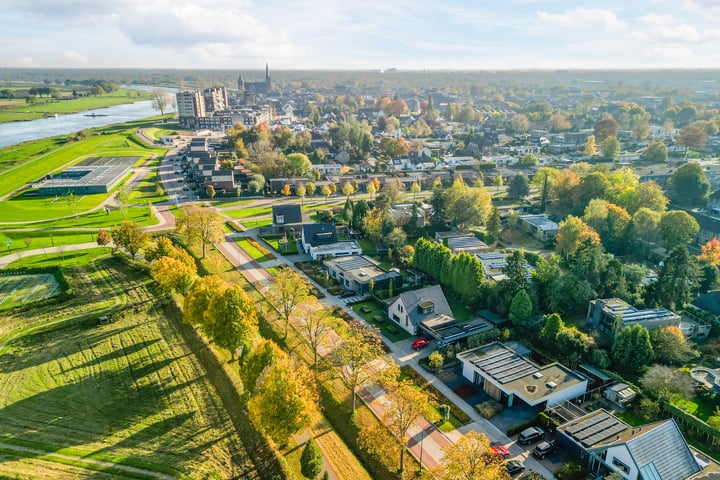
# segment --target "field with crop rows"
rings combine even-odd
[[[85,470],[96,478],[94,470],[112,473],[112,478],[257,478],[256,472],[214,388],[208,381],[205,370],[187,346],[181,334],[163,312],[140,274],[127,273],[110,260],[98,268],[95,281],[98,292],[110,290],[124,298],[125,307],[110,314],[110,322],[99,325],[94,315],[79,321],[61,322],[51,328],[32,331],[10,343],[0,355],[0,458],[25,458],[21,461],[0,461],[0,478],[28,475],[32,479],[48,471],[58,471],[52,478],[79,478],[72,473]]]

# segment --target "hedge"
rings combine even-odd
[[[538,425],[539,415],[530,420],[510,427],[506,433],[508,436],[512,436],[521,432],[527,428]]]

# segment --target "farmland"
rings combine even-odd
[[[134,271],[112,258],[97,260],[97,268],[79,268],[71,271],[69,282],[85,302],[81,303],[75,299],[51,309],[40,308],[30,313],[0,317],[5,332],[0,339],[12,337],[15,332],[23,333],[9,343],[0,357],[0,459],[0,477],[48,475],[53,478],[78,478],[81,474],[98,473],[92,478],[228,478],[233,477],[256,478],[256,472],[213,385],[209,381],[204,368],[188,346],[181,330],[164,312],[147,285],[147,275],[141,271]],[[99,307],[110,316],[111,322],[99,325],[95,313]]]

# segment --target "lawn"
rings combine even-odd
[[[255,260],[259,262],[267,261],[275,259],[276,257],[261,245],[260,245],[252,239],[248,238],[237,238],[237,244],[247,253]]]
[[[93,231],[84,231],[62,230],[53,231],[43,230],[36,230],[32,231],[0,231],[0,256],[23,251],[39,249],[54,246],[78,244],[82,243],[95,242],[97,238],[97,232]],[[6,247],[9,239],[11,243],[10,248]]]
[[[281,239],[285,237],[279,236],[273,237],[262,237],[264,241],[270,245],[277,252],[283,255],[293,255],[298,253],[297,246],[297,242],[293,241],[288,241],[285,250],[281,249],[280,244]]]
[[[224,213],[231,217],[240,219],[244,218],[261,216],[270,215],[272,211],[272,206],[259,206],[261,207],[239,208],[238,209],[232,208],[223,210],[223,214]]]
[[[36,302],[43,299],[54,296],[60,293],[59,286],[56,280],[52,274],[34,274],[26,275],[20,274],[15,275],[4,276],[0,278],[0,310],[6,310],[16,306]]]
[[[117,91],[100,96],[81,97],[76,99],[45,102],[47,98],[41,99],[36,105],[29,105],[24,102],[14,108],[3,108],[0,112],[0,123],[31,120],[45,117],[49,114],[63,114],[74,113],[117,105],[126,103],[130,103],[151,98],[151,93],[133,90],[119,89]]]
[[[367,239],[359,239],[357,240],[362,250],[362,253],[367,255],[368,254],[373,254],[376,252],[376,248],[375,244],[371,241]]]
[[[354,304],[350,307],[369,323],[379,329],[384,336],[393,342],[397,342],[411,337],[411,335],[388,318],[384,307],[374,300],[370,299],[365,301]]]
[[[268,217],[263,218],[261,217],[257,217],[255,218],[249,218],[241,220],[240,219],[240,223],[247,228],[252,228],[263,227],[268,226],[272,224],[272,219]]]
[[[68,267],[77,267],[90,265],[96,258],[110,255],[110,248],[106,247],[104,248],[94,248],[83,250],[78,250],[44,254],[30,256],[22,258],[13,262],[6,267],[8,270],[20,268],[51,267],[57,266]]]
[[[141,180],[129,195],[129,201],[132,203],[160,203],[168,200],[168,196],[160,180],[160,176],[158,170],[151,171],[142,181]],[[159,162],[159,158],[153,161]]]
[[[0,442],[29,447],[49,453],[61,453],[74,459],[68,471],[84,468],[86,477],[93,466],[86,460],[94,459],[184,478],[257,478],[257,473],[215,389],[209,381],[205,370],[176,327],[160,309],[130,308],[112,315],[111,323],[98,325],[96,319],[82,322],[71,322],[43,331],[36,331],[12,342],[0,358]],[[145,289],[144,281],[114,269],[109,280],[133,291],[136,301],[153,300],[152,294]],[[46,468],[52,457],[28,454],[21,463]],[[2,462],[0,466],[0,478],[14,477],[19,472],[18,462]],[[114,473],[113,478],[124,478],[123,471],[111,469],[105,473]],[[66,469],[58,464],[57,468],[61,473]]]
[[[458,298],[451,294],[447,294],[446,298],[455,318],[460,322],[464,322],[469,320],[475,317],[473,310],[468,307]]]
[[[143,226],[157,225],[158,221],[154,215],[150,216],[146,207],[131,207],[126,210],[125,217],[120,210],[111,210],[107,213],[101,209],[75,217],[53,220],[49,220],[31,224],[18,224],[14,225],[4,224],[0,224],[0,228],[5,231],[18,229],[31,228],[45,229],[52,228],[109,228],[119,224],[125,220],[133,221]],[[174,211],[175,207],[171,207],[170,211]]]
[[[699,395],[689,399],[676,396],[670,401],[673,405],[703,421],[707,422],[707,419],[714,414],[715,409],[720,407],[704,395]]]

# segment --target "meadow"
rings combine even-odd
[[[100,325],[92,311],[60,321],[55,320],[46,328],[33,328],[8,344],[0,357],[0,459],[0,478],[24,475],[35,478],[41,471],[58,471],[52,478],[71,478],[75,473],[98,478],[159,478],[257,478],[257,473],[217,393],[200,362],[187,345],[182,332],[164,311],[148,285],[149,280],[144,271],[125,266],[116,259],[99,260],[96,268],[84,269],[95,279],[86,286],[91,297],[104,296],[110,291],[122,297],[122,305],[109,313],[110,322]],[[13,316],[16,329],[23,329],[21,318],[30,325],[39,325],[34,312]],[[37,314],[50,323],[52,318],[40,309]]]
[[[49,274],[18,274],[16,275],[4,275],[0,277],[0,311],[10,309],[16,306],[32,303],[59,294],[59,287],[53,275]]]
[[[28,104],[24,101],[12,100],[7,100],[0,102],[0,123],[32,120],[45,117],[49,114],[66,114],[113,106],[116,105],[150,99],[152,93],[123,89],[119,89],[114,92],[99,96],[91,96],[65,100],[54,100],[50,98],[40,98],[35,105]]]

